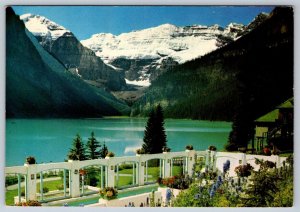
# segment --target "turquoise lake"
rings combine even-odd
[[[67,158],[67,154],[77,133],[82,137],[85,143],[93,130],[97,139],[102,145],[104,140],[110,151],[114,152],[116,156],[122,156],[135,155],[135,150],[142,147],[144,131],[147,119],[143,118],[103,118],[99,119],[6,119],[6,166],[23,165],[27,156],[35,156],[37,163],[58,162],[62,162]],[[167,137],[167,143],[172,151],[183,151],[186,145],[191,144],[197,150],[205,150],[210,145],[214,145],[219,149],[223,149],[231,129],[231,123],[227,122],[214,122],[190,120],[166,119],[165,126]]]

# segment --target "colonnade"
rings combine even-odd
[[[21,176],[24,176],[25,196],[25,200],[44,200],[43,190],[44,188],[44,181],[43,177],[44,173],[50,170],[63,170],[63,193],[62,198],[73,197],[78,197],[84,195],[84,176],[79,172],[86,167],[93,166],[100,166],[100,188],[109,187],[118,187],[119,175],[119,166],[123,163],[133,163],[132,186],[141,186],[148,182],[149,178],[148,169],[148,163],[150,160],[157,159],[159,160],[159,176],[163,178],[169,177],[173,175],[172,170],[173,162],[173,158],[183,158],[184,162],[183,169],[183,173],[191,175],[193,167],[195,161],[196,151],[192,150],[191,151],[175,152],[168,152],[157,154],[147,154],[124,157],[114,157],[102,159],[79,161],[70,160],[67,162],[40,164],[24,164],[24,166],[5,167],[5,174],[17,174],[18,178],[18,198],[21,202]],[[38,181],[40,183],[39,196],[36,191]],[[204,156],[207,155],[205,151],[197,153]],[[67,179],[68,181],[69,187],[67,187]]]

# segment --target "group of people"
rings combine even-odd
[[[134,207],[135,207],[134,202],[129,202],[128,206],[126,204],[125,207]],[[142,203],[141,202],[141,204],[142,204]]]
[[[135,206],[134,202],[129,202],[129,204],[127,205],[124,206],[126,207],[135,207]],[[148,207],[149,205],[148,203],[148,205],[143,203],[142,201],[140,205],[138,206],[140,207]]]

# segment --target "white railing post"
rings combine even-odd
[[[104,187],[103,174],[103,165],[101,165],[101,169],[100,167],[101,171],[100,175],[101,179],[101,189],[105,188]]]
[[[79,197],[80,195],[80,180],[79,165],[79,161],[76,161],[70,160],[67,162],[71,163],[70,176],[69,175],[70,179],[69,188],[71,193],[71,197]]]
[[[192,151],[188,152],[188,163],[187,172],[189,176],[192,176],[193,172],[193,168],[195,163],[195,150],[190,150]]]
[[[106,175],[107,179],[107,187],[114,187],[115,185],[115,181],[114,183],[115,179],[115,166],[113,165],[108,165],[107,172],[107,177]]]
[[[147,161],[145,162],[139,162],[139,185],[144,185],[145,183],[145,173],[144,175],[145,171],[145,167],[147,163]]]
[[[164,178],[169,177],[170,177],[170,171],[171,163],[171,159],[167,157],[164,161]]]
[[[211,151],[210,150],[206,150],[206,155],[205,160],[206,158],[205,163],[205,169],[209,169],[210,167],[210,157]]]
[[[37,200],[36,193],[36,187],[37,189],[36,182],[36,164],[30,164],[32,165],[26,164],[24,165],[27,166],[27,179],[26,190],[27,196],[26,200]]]

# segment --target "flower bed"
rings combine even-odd
[[[112,199],[116,199],[118,194],[118,192],[115,188],[111,187],[107,187],[102,189],[101,189],[99,193],[100,193],[100,196],[104,199],[110,200]]]

